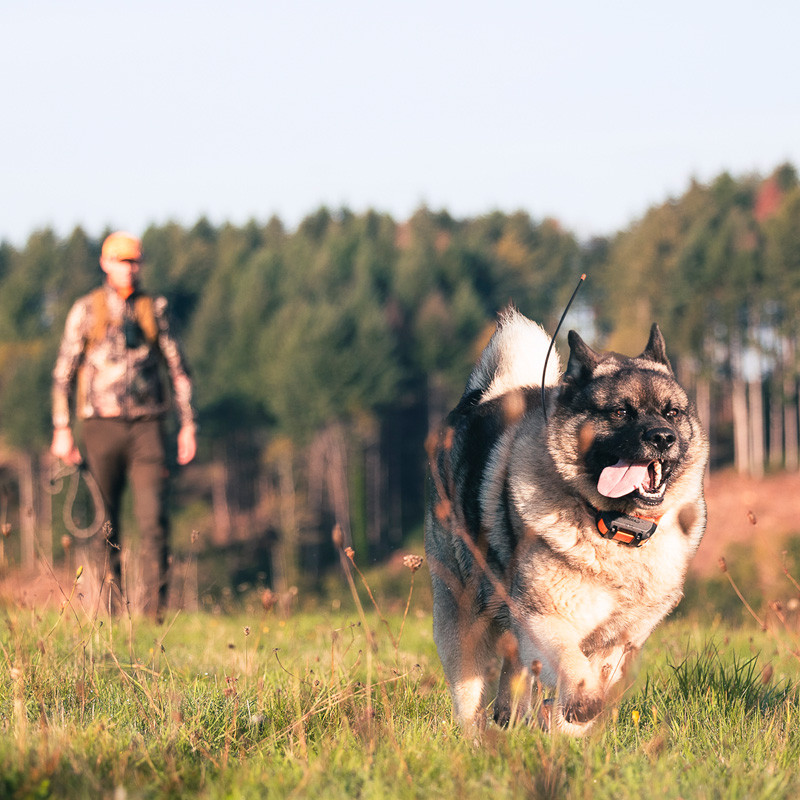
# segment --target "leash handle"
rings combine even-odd
[[[76,538],[87,539],[95,535],[102,527],[105,520],[105,504],[100,490],[95,478],[84,461],[75,466],[62,465],[60,471],[54,470],[50,483],[52,493],[57,494],[62,490],[64,480],[70,478],[62,512],[63,521],[68,531]],[[94,509],[94,518],[90,524],[84,528],[78,527],[73,517],[73,510],[76,499],[81,475],[92,498]]]

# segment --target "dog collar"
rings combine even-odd
[[[595,509],[595,520],[598,531],[602,537],[632,547],[639,547],[651,538],[656,532],[660,517],[652,518],[629,515],[611,511],[603,512]]]

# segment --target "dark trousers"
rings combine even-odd
[[[91,557],[103,581],[110,583],[110,602],[113,609],[122,595],[128,602],[133,598],[141,611],[150,616],[160,617],[166,605],[169,555],[169,530],[167,508],[168,471],[166,461],[162,423],[158,420],[89,419],[83,422],[83,438],[88,466],[98,484],[105,503],[107,526],[90,541]],[[119,517],[123,492],[128,480],[133,491],[134,513],[140,533],[140,558],[136,564],[126,563],[126,587],[122,582]]]

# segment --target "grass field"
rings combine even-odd
[[[636,681],[588,738],[579,741],[521,726],[506,730],[489,725],[479,744],[460,733],[451,721],[450,704],[433,643],[423,567],[406,613],[405,592],[379,614],[361,589],[362,609],[343,578],[339,599],[285,617],[253,607],[235,614],[175,613],[162,626],[126,618],[109,619],[86,612],[75,597],[61,612],[5,607],[0,610],[0,798],[142,798],[159,797],[242,798],[461,798],[786,798],[800,797],[800,705],[796,688],[798,669],[797,641],[785,625],[765,632],[755,624],[731,627],[696,611],[662,624],[645,647]]]

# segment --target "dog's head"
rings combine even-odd
[[[629,512],[649,510],[650,514],[665,510],[685,474],[701,475],[707,454],[707,444],[691,403],[674,376],[659,327],[654,324],[645,350],[638,357],[628,357],[615,353],[593,351],[574,330],[569,333],[570,355],[568,365],[560,385],[548,433],[548,444],[556,466],[574,491],[597,508]]]

